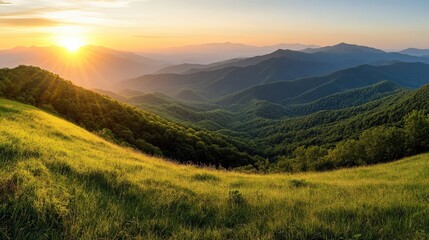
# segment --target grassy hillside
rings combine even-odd
[[[351,169],[325,173],[311,173],[291,175],[250,175],[212,170],[180,165],[144,155],[109,143],[75,125],[31,107],[6,100],[0,100],[0,239],[130,239],[371,239],[429,239],[429,154],[422,155],[383,165]]]

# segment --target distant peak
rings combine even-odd
[[[291,53],[296,52],[298,51],[294,51],[289,49],[279,49],[275,51],[271,54],[280,54]]]
[[[359,53],[384,53],[384,51],[375,48],[364,46],[342,42],[336,45],[319,48],[313,49],[306,49],[304,52],[314,53],[319,52],[323,52],[340,54]]]
[[[274,50],[273,54],[278,53],[282,53],[288,51],[283,49],[279,49],[275,51]]]
[[[348,47],[361,47],[359,45],[346,43],[344,42],[342,42],[336,45],[333,46],[336,47],[334,46]]]
[[[356,48],[369,48],[369,47],[357,45],[358,44],[353,44],[342,42],[340,43],[331,47],[334,47],[332,48],[337,47],[341,47]]]

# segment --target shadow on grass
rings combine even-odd
[[[18,159],[22,159],[37,158],[41,156],[42,154],[40,151],[28,149],[29,148],[17,147],[20,146],[20,140],[14,137],[9,141],[0,142],[0,164],[3,163],[10,163],[15,161]]]
[[[3,106],[0,106],[0,116],[1,118],[2,114],[19,113],[20,111],[15,109]]]
[[[170,238],[181,229],[207,230],[215,228],[231,228],[248,223],[255,209],[249,205],[239,193],[229,193],[230,202],[219,203],[219,199],[211,197],[198,195],[190,189],[179,186],[167,181],[160,181],[152,179],[147,179],[137,183],[131,182],[117,172],[104,170],[83,172],[76,171],[66,163],[57,161],[47,164],[48,169],[55,173],[67,176],[82,185],[87,192],[98,192],[97,201],[92,204],[92,214],[98,214],[103,215],[111,206],[119,207],[120,216],[116,219],[112,216],[111,222],[116,224],[105,234],[93,235],[99,237],[105,237],[126,238],[130,236],[152,236],[163,239]],[[83,204],[77,201],[70,204],[78,205]],[[79,209],[83,207],[76,206],[71,208]]]
[[[40,205],[37,204],[37,188],[22,188],[20,184],[23,180],[19,174],[16,174],[11,177],[0,181],[0,239],[41,239],[42,235],[44,239],[62,239],[66,238],[66,235],[64,218],[53,205],[47,204],[43,207],[43,211],[41,211]]]
[[[211,174],[205,173],[201,173],[203,174],[195,174],[191,176],[191,178],[193,181],[208,182],[218,182],[220,179],[216,176]]]
[[[427,207],[412,203],[398,203],[384,206],[365,205],[352,208],[339,207],[326,209],[318,212],[317,216],[322,222],[329,223],[335,223],[335,227],[325,226],[326,233],[329,230],[335,232],[338,238],[339,229],[343,230],[342,237],[345,239],[371,239],[380,239],[380,235],[384,239],[416,239],[416,233],[425,233],[425,237],[417,239],[429,239],[429,211]]]

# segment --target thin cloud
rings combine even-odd
[[[63,22],[61,22],[49,19],[39,18],[0,18],[0,25],[3,25],[17,27],[43,27],[56,26],[66,24]]]
[[[16,6],[21,6],[26,8],[30,8],[32,7],[36,8],[41,7],[60,7],[58,8],[67,7],[72,7],[70,6],[77,7],[86,8],[90,7],[109,8],[114,8],[120,6],[127,6],[134,2],[141,2],[147,0],[91,0],[87,1],[77,0],[64,0],[60,1],[56,0],[38,0],[33,2],[31,6],[28,5],[28,0],[11,0],[7,2],[3,0],[0,0],[0,3],[7,3],[12,4]]]
[[[30,18],[35,17],[42,16],[45,14],[52,13],[60,11],[69,11],[78,10],[80,9],[75,7],[71,7],[65,8],[66,7],[61,8],[55,7],[38,7],[36,8],[29,8],[29,9],[13,11],[5,12],[0,11],[0,17],[23,18]]]
[[[77,0],[64,0],[60,1],[56,0],[38,0],[29,5],[27,0],[10,0],[7,2],[4,0],[0,0],[1,4],[11,3],[0,10],[0,18],[8,18],[0,20],[0,24],[6,25],[27,26],[37,25],[42,26],[53,26],[66,20],[70,24],[74,22],[77,24],[113,24],[119,20],[112,20],[111,16],[104,14],[105,10],[131,6],[129,5],[134,2],[148,1],[146,0],[91,0],[87,1]],[[32,19],[36,20],[36,24],[32,24],[28,19]]]

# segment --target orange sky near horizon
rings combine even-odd
[[[206,43],[231,42],[259,46],[272,45],[282,43],[296,43],[322,45],[332,45],[342,42],[354,43],[389,50],[397,50],[409,47],[429,48],[429,20],[426,16],[429,4],[422,0],[416,0],[413,5],[400,0],[362,0],[358,2],[349,0],[329,0],[325,1],[313,0],[300,1],[292,0],[220,0],[216,1],[196,0],[93,0],[84,1],[70,0],[33,0],[29,5],[28,0],[0,0],[0,50],[17,46],[76,45],[86,44],[99,45],[117,49],[133,51],[150,51],[154,49]]]

